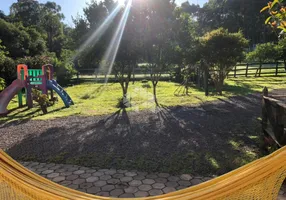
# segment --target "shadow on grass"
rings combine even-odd
[[[29,136],[11,147],[6,151],[14,158],[21,160],[30,160],[42,162],[50,162],[74,164],[91,167],[125,169],[135,169],[141,171],[149,171],[168,172],[173,174],[190,173],[196,175],[220,175],[256,159],[259,152],[259,145],[260,125],[257,119],[260,114],[260,95],[248,95],[232,97],[226,100],[221,100],[215,103],[206,103],[199,107],[185,107],[181,106],[171,107],[160,105],[153,111],[128,112],[124,109],[120,109],[112,115],[97,117],[71,117],[67,119],[56,119],[56,126],[51,119],[47,128],[40,131],[31,129]]]

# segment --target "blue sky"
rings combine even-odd
[[[86,3],[86,2],[90,2],[90,0],[51,0],[49,1],[53,1],[60,5],[62,7],[62,11],[64,14],[66,18],[65,21],[68,25],[72,26],[73,24],[71,18],[71,16],[76,16],[78,12],[80,15],[82,12],[83,7],[85,7]],[[6,15],[7,14],[9,13],[9,7],[10,7],[12,3],[17,2],[17,0],[0,0],[0,10],[4,11]],[[190,3],[193,3],[202,5],[208,0],[189,0]],[[187,0],[176,0],[178,4],[179,4],[186,1]],[[43,3],[47,1],[48,0],[40,0],[38,1]]]

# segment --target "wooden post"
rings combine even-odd
[[[259,68],[259,78],[261,76],[262,64],[262,63],[261,61]]]
[[[205,67],[204,74],[204,82],[205,96],[208,96],[209,94],[208,87],[208,83],[209,71],[208,67]]]
[[[278,70],[279,62],[277,61],[276,63],[276,67],[275,76],[278,76]]]
[[[234,77],[236,77],[236,74],[237,66],[235,66],[234,71]]]
[[[248,62],[246,68],[246,72],[245,76],[248,77],[248,73],[249,65]]]
[[[267,130],[266,132],[268,121],[267,114],[266,103],[264,97],[264,96],[267,97],[268,95],[268,88],[266,87],[265,86],[262,92],[262,131],[264,134],[264,136],[268,137]]]
[[[77,72],[77,84],[79,84],[79,72]]]

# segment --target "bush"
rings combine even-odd
[[[48,113],[47,109],[49,102],[48,96],[46,94],[42,94],[41,91],[40,91],[36,89],[32,89],[32,94],[34,102],[35,101],[39,104],[41,109],[43,113],[43,114],[47,114]]]
[[[283,50],[282,46],[271,43],[263,43],[265,44],[261,44],[257,45],[254,51],[248,53],[247,56],[246,60],[249,61],[265,62],[268,61],[274,61],[280,58],[283,52]]]
[[[32,57],[26,57],[18,59],[17,62],[19,64],[24,64],[28,66],[30,70],[31,69],[41,69],[43,65],[48,64],[54,64],[56,61],[56,57],[54,53],[48,53],[50,54],[43,55],[39,55]]]
[[[4,79],[7,85],[9,85],[12,81],[16,79],[17,76],[16,71],[16,64],[14,60],[10,58],[5,56],[1,62],[0,63],[0,77]]]
[[[5,81],[3,78],[0,78],[0,91],[4,90],[6,86]]]
[[[71,80],[76,73],[76,69],[75,71],[73,63],[70,62],[58,61],[55,66],[55,73],[57,78],[57,82],[62,85],[67,85]]]

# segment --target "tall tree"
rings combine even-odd
[[[212,78],[215,84],[216,89],[219,94],[222,95],[222,92],[224,81],[229,72],[237,63],[243,59],[244,53],[243,55],[244,49],[247,45],[248,41],[246,40],[241,32],[234,33],[230,33],[225,29],[221,28],[210,32],[204,35],[201,40],[202,44],[202,61],[206,63],[212,72]]]

